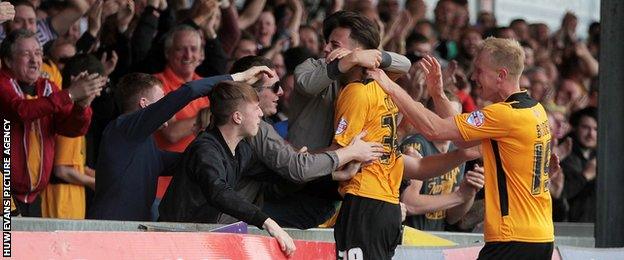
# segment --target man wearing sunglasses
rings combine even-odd
[[[267,77],[269,76],[264,75],[258,86],[254,86],[258,93],[260,100],[260,106],[266,118],[276,114],[277,112],[278,101],[285,91],[281,88],[281,84],[277,75],[272,78]]]

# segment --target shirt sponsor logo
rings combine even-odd
[[[341,118],[339,122],[336,130],[335,135],[339,135],[343,133],[346,129],[348,124],[346,120],[347,119]]]
[[[478,127],[482,126],[483,125],[485,121],[485,117],[483,113],[481,111],[477,110],[469,114],[467,119],[467,123],[473,126]]]

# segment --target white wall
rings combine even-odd
[[[547,24],[553,32],[559,28],[561,24],[561,20],[566,11],[571,11],[577,15],[578,19],[577,33],[580,37],[585,38],[587,34],[588,27],[592,22],[600,20],[600,0],[494,0],[494,13],[500,26],[507,25],[514,19],[518,18],[522,18],[530,22],[542,22]]]
[[[489,10],[489,6],[482,6],[492,3],[494,12],[499,26],[508,26],[513,19],[520,18],[527,20],[529,23],[540,22],[546,23],[550,28],[552,32],[560,28],[562,16],[568,11],[574,12],[578,18],[577,35],[583,38],[586,37],[588,26],[594,21],[600,21],[600,0],[468,0],[471,20],[472,25],[476,22],[476,18],[479,8]],[[438,0],[425,0],[427,7],[427,18],[433,19],[433,10]],[[398,0],[402,4],[406,0]]]

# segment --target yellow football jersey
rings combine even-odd
[[[493,104],[469,114],[456,115],[454,119],[464,141],[482,140],[482,145],[485,173],[485,229],[484,234],[486,242],[500,241],[549,242],[554,241],[554,231],[552,219],[552,202],[548,187],[548,171],[551,147],[551,137],[547,116],[543,106],[533,99],[525,92],[519,92],[510,96],[506,101]]]
[[[353,178],[340,184],[339,192],[343,195],[347,193],[355,195],[384,201],[395,204],[399,204],[399,188],[403,173],[403,159],[400,154],[396,135],[398,108],[391,99],[375,81],[369,81],[364,84],[359,82],[351,83],[344,88],[339,95],[336,108],[335,119],[336,132],[334,138],[335,142],[343,147],[348,146],[354,137],[364,130],[368,133],[362,140],[369,142],[378,142],[383,144],[386,152],[381,159],[363,167],[359,173]]]
[[[67,183],[50,183],[41,194],[41,204],[42,216],[45,218],[80,219],[85,219],[86,208],[85,186]],[[86,156],[85,152],[86,144],[86,140],[84,136],[76,137],[68,137],[57,135],[56,142],[54,164],[56,166],[60,165],[71,166],[76,169],[79,173],[84,174]]]

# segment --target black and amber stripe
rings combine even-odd
[[[498,145],[498,142],[494,140],[490,140],[492,147],[495,159],[496,166],[497,186],[498,184],[499,201],[501,212],[501,216],[506,216],[509,214],[508,195],[506,179],[506,173],[502,165],[501,157]]]

